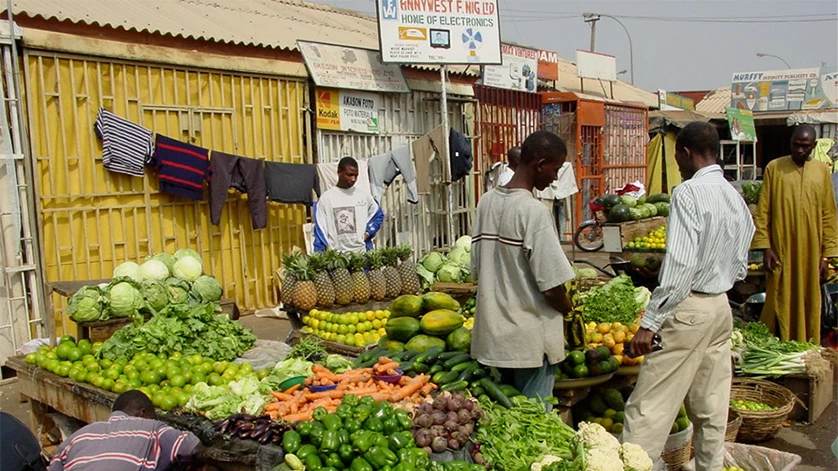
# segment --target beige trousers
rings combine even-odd
[[[686,406],[689,418],[693,422],[696,471],[719,471],[723,466],[723,447],[730,393],[731,369],[729,340],[732,329],[732,316],[726,295],[707,295],[692,293],[663,324],[660,333],[664,349],[648,355],[642,365],[635,388],[626,405],[626,417],[622,441],[640,445],[654,459],[662,454],[671,427],[683,402]]]

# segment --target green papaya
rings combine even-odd
[[[446,336],[463,325],[464,321],[463,316],[458,313],[451,310],[443,309],[438,309],[427,313],[423,316],[420,322],[420,328],[425,334],[437,336]]]
[[[472,332],[464,327],[459,327],[448,335],[446,339],[446,346],[449,351],[469,352],[472,340]]]
[[[416,319],[409,317],[390,318],[385,326],[386,335],[389,339],[400,342],[406,342],[419,333],[421,329],[420,322]]]
[[[458,311],[460,308],[460,304],[456,300],[446,293],[434,292],[427,292],[422,297],[422,306],[425,312],[428,312],[440,309],[445,309],[453,311]]]
[[[390,318],[407,317],[417,318],[423,313],[423,298],[419,296],[407,294],[398,297],[389,304]]]

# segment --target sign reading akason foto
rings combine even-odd
[[[531,92],[535,92],[537,88],[537,77],[539,65],[539,51],[511,45],[502,44],[502,55],[503,61],[502,65],[489,65],[483,67],[483,85],[492,87]]]
[[[362,133],[379,133],[378,113],[380,106],[379,94],[350,90],[343,90],[323,88],[316,88],[316,122],[318,129],[342,131],[352,131]]]
[[[416,64],[421,63],[444,64],[501,64],[500,28],[497,0],[376,0],[381,55],[383,62]]]
[[[303,41],[297,43],[309,71],[314,81],[317,86],[383,92],[411,92],[399,65],[381,63],[379,51]]]

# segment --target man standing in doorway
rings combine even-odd
[[[563,284],[573,278],[574,273],[561,247],[555,225],[548,209],[533,196],[533,189],[543,190],[555,180],[567,154],[566,144],[552,132],[539,131],[530,135],[523,144],[519,163],[512,179],[506,186],[497,188],[483,196],[478,204],[472,242],[472,274],[481,287],[478,292],[477,311],[471,354],[482,364],[500,368],[509,381],[526,396],[546,398],[552,394],[557,365],[564,357],[564,327],[563,314],[570,312],[571,306]]]
[[[379,229],[383,220],[383,212],[367,188],[359,188],[355,186],[358,175],[358,163],[354,158],[345,157],[338,163],[338,184],[324,193],[316,204],[314,212],[314,251],[322,252],[329,248],[344,252],[360,252],[372,249],[372,240]]]
[[[822,162],[813,160],[811,154],[815,144],[815,129],[808,124],[794,129],[791,141],[791,155],[771,161],[765,168],[763,184],[755,220],[757,231],[751,248],[764,250],[764,264],[767,269],[767,296],[761,320],[774,333],[783,340],[807,341],[813,338],[819,344],[821,328],[821,300],[820,285],[828,273],[828,258],[838,257],[838,220],[829,167]]]
[[[507,154],[507,162],[505,167],[498,177],[498,182],[496,186],[499,187],[505,186],[511,180],[514,175],[519,163],[521,155],[521,147],[515,146],[510,148]]]
[[[719,137],[714,127],[706,123],[695,122],[687,125],[677,136],[675,156],[683,181],[672,193],[671,210],[668,222],[667,249],[660,276],[660,284],[655,291],[629,348],[637,355],[646,355],[634,390],[626,405],[623,441],[638,444],[659,462],[670,428],[683,402],[694,425],[696,471],[717,471],[722,468],[723,446],[730,392],[728,387],[731,377],[729,338],[732,330],[732,317],[726,294],[736,281],[744,278],[747,272],[748,247],[755,230],[744,200],[725,179],[722,170],[717,164]],[[662,337],[663,349],[652,353],[652,339],[657,332]]]

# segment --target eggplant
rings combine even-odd
[[[274,434],[269,431],[268,431],[260,437],[257,441],[261,444],[266,444],[271,441],[275,434]]]
[[[272,443],[277,444],[281,443],[283,436],[283,434],[279,433],[273,433],[271,439]]]
[[[251,422],[242,422],[235,428],[236,432],[242,432],[244,431],[249,432],[255,429],[255,425]]]

